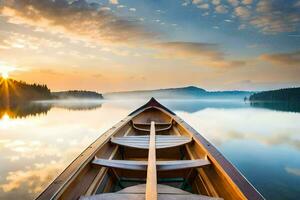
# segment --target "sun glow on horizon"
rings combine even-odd
[[[0,73],[2,78],[5,79],[9,79],[10,75],[10,72],[14,71],[17,69],[14,67],[2,65],[0,65]]]
[[[8,79],[9,77],[9,73],[7,72],[1,72],[2,74],[2,78],[4,79]]]

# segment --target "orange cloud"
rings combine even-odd
[[[175,58],[186,59],[197,65],[212,67],[218,67],[227,68],[241,66],[245,65],[246,63],[245,61],[231,60],[227,60],[224,53],[219,49],[217,44],[206,43],[188,42],[167,42],[165,43],[160,43],[155,45],[155,48],[159,50],[161,54],[158,55],[159,58],[170,58],[174,59]]]
[[[25,170],[21,170],[9,172],[8,176],[6,177],[7,183],[0,185],[0,188],[5,192],[9,192],[11,191],[19,188],[24,184],[28,186],[29,193],[37,194],[38,193],[42,191],[55,177],[60,172],[63,167],[64,166],[60,163],[53,162],[47,165],[43,164],[36,164],[34,168],[32,168]]]
[[[254,18],[250,20],[250,24],[251,24],[260,29],[263,33],[268,34],[273,34],[283,32],[291,32],[296,31],[296,29],[300,20],[299,10],[294,8],[295,7],[291,4],[286,4],[284,5],[290,8],[288,9],[282,9],[282,7],[280,7],[276,6],[276,1],[262,0],[260,1],[259,1],[256,8],[256,12],[257,14]]]
[[[287,53],[275,54],[263,54],[260,58],[263,60],[273,63],[277,64],[290,65],[300,65],[300,51],[296,51],[296,52]]]
[[[113,43],[122,43],[147,40],[151,38],[155,35],[154,32],[146,31],[144,26],[136,21],[122,19],[116,16],[111,12],[106,10],[102,10],[99,4],[95,3],[89,3],[84,0],[80,1],[75,1],[71,3],[66,0],[55,1],[49,0],[4,0],[0,6],[0,14],[6,16],[11,23],[24,24],[32,26],[45,28],[53,32],[65,33],[79,38],[93,41]]]

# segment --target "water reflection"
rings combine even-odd
[[[263,145],[275,146],[282,145],[288,146],[300,151],[300,123],[294,123],[300,121],[300,116],[298,113],[276,112],[268,110],[256,109],[208,109],[192,114],[184,112],[179,112],[177,113],[195,128],[198,130],[204,135],[210,138],[211,141],[219,146],[235,140],[255,141]],[[221,138],[220,133],[222,133]]]
[[[0,107],[0,118],[7,117],[7,116],[10,118],[21,118],[29,116],[34,116],[42,114],[47,114],[47,113],[51,108],[51,106],[49,105],[41,105],[33,103],[22,103],[24,104],[19,104],[10,106]]]
[[[202,134],[216,145],[221,151],[247,178],[267,199],[281,200],[283,199],[294,200],[298,199],[300,192],[300,178],[299,174],[300,164],[300,122],[300,114],[288,112],[275,112],[271,110],[261,109],[255,109],[250,107],[245,109],[206,109],[193,114],[182,112],[177,113]]]
[[[8,114],[4,114],[0,121],[0,181],[0,199],[33,199],[77,156],[102,133],[128,114],[128,110],[109,105],[101,106],[103,104],[97,103],[91,103],[87,110],[82,110],[87,105],[71,105],[67,107],[68,110],[51,101],[52,106],[46,115],[39,115],[37,116],[29,115],[25,118],[9,118]]]
[[[281,111],[296,112],[300,112],[300,102],[266,102],[252,102],[249,104],[253,107],[260,108],[264,108],[274,110]]]
[[[36,102],[23,108],[13,108],[1,110],[0,127],[0,199],[33,199],[77,156],[102,133],[139,106],[145,103],[144,101],[119,101],[50,101]],[[256,108],[241,101],[197,101],[193,100],[183,101],[162,100],[163,104],[170,108],[202,134],[216,145],[221,151],[259,190],[268,199],[286,199],[291,200],[296,199],[300,194],[300,147],[300,113],[282,112],[276,112],[272,110]]]
[[[41,115],[45,115],[53,108],[61,108],[69,110],[91,110],[95,109],[100,108],[103,102],[98,100],[44,100],[46,101],[25,102],[21,104],[17,104],[9,106],[0,106],[0,119],[4,117],[6,118],[8,117],[12,119],[15,118],[21,118],[25,117]]]
[[[294,168],[286,167],[285,169],[288,173],[296,176],[300,176],[300,168]]]
[[[181,99],[177,100],[171,99],[158,99],[162,104],[167,106],[167,107],[173,111],[182,111],[190,113],[193,113],[209,108],[229,109],[246,108],[251,106],[249,104],[244,102],[244,101],[233,99],[235,100],[228,100],[230,99],[225,100],[203,99]],[[144,105],[146,100],[142,99],[138,99],[133,101],[123,100],[112,100],[108,102],[111,104],[120,107],[126,108],[132,110],[132,111],[140,106]]]
[[[189,113],[193,113],[209,108],[229,109],[238,108],[244,108],[249,107],[249,105],[240,100],[207,100],[203,99],[205,100],[171,100],[173,101],[164,100],[160,101],[164,104],[168,105],[168,108],[175,111],[184,111]]]

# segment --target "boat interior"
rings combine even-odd
[[[72,169],[72,166],[76,166],[77,160],[85,161],[75,173],[69,175],[69,180],[63,186],[56,195],[57,199],[105,200],[112,199],[186,199],[247,199],[231,178],[226,173],[221,165],[215,160],[215,156],[208,149],[212,146],[203,138],[195,135],[195,131],[173,113],[165,108],[154,106],[150,106],[145,108],[142,107],[131,114],[102,136],[94,143],[89,147],[58,177],[56,181],[61,181],[66,178],[67,171]]]

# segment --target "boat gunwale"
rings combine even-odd
[[[228,180],[232,183],[242,196],[246,199],[265,200],[265,199],[260,193],[247,179],[221,152],[211,143],[208,140],[192,127],[178,116],[174,116],[174,121],[176,122],[184,128],[185,128],[187,132],[192,133],[194,141],[200,145],[206,150],[207,156],[213,164],[214,165],[220,170],[227,180]]]

